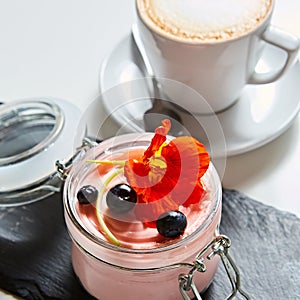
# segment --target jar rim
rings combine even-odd
[[[108,149],[130,143],[129,141],[134,141],[134,144],[137,145],[142,142],[148,142],[153,138],[153,133],[129,133],[109,138],[87,152],[83,158],[73,167],[69,174],[65,183],[63,197],[64,195],[64,204],[66,215],[78,231],[86,238],[93,243],[110,250],[123,253],[140,254],[150,254],[163,252],[175,249],[190,241],[191,241],[204,231],[213,221],[221,204],[221,183],[214,165],[211,162],[209,168],[204,176],[210,176],[216,186],[211,196],[214,200],[211,210],[199,227],[187,236],[173,243],[154,248],[140,249],[121,247],[113,244],[93,234],[86,228],[82,225],[78,217],[75,213],[71,203],[74,196],[74,191],[72,188],[72,182],[80,173],[83,170],[86,160],[93,159]],[[169,140],[173,139],[173,137],[168,137]],[[88,252],[91,252],[87,249],[84,249]],[[70,232],[70,233],[72,237],[72,232]]]

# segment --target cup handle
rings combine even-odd
[[[248,82],[250,84],[262,84],[269,83],[273,82],[283,75],[294,62],[298,54],[300,46],[300,39],[283,31],[271,25],[263,32],[261,38],[263,41],[281,49],[287,53],[287,57],[286,58],[285,63],[280,69],[271,71],[266,73],[258,73],[255,71],[251,76]]]

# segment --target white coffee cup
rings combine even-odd
[[[176,103],[193,113],[208,113],[221,111],[231,106],[239,97],[244,87],[248,84],[262,84],[274,82],[282,76],[295,62],[300,46],[300,40],[296,37],[280,30],[271,24],[271,18],[274,8],[275,0],[184,0],[136,0],[137,21],[136,25],[145,51],[149,60],[155,76],[160,83],[165,94]],[[275,61],[271,71],[264,73],[258,73],[255,69],[262,55],[263,49],[268,44],[283,50],[286,54],[286,60],[282,63]],[[203,99],[184,97],[184,91],[165,85],[163,78],[171,79],[185,84],[199,93]],[[207,110],[207,102],[211,108]],[[206,101],[205,105],[201,105]]]

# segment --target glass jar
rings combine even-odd
[[[92,295],[101,300],[121,299],[170,300],[200,298],[199,292],[204,291],[210,284],[218,267],[219,256],[215,255],[219,250],[213,250],[212,246],[221,241],[218,232],[221,216],[221,207],[222,193],[220,181],[215,168],[211,164],[203,179],[209,190],[209,200],[211,204],[205,213],[203,221],[192,233],[183,238],[167,244],[145,249],[135,249],[117,246],[107,241],[88,228],[81,217],[78,208],[77,192],[84,184],[90,184],[91,173],[97,172],[97,165],[85,162],[90,159],[104,160],[109,158],[112,154],[125,153],[129,150],[141,148],[146,149],[154,135],[147,133],[140,134],[126,134],[109,139],[88,151],[82,160],[74,164],[67,177],[64,188],[64,203],[65,219],[72,241],[72,261],[75,272],[85,289]]]

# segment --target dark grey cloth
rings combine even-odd
[[[42,201],[29,205],[16,208],[0,208],[0,288],[8,291],[25,299],[57,299],[61,300],[76,299],[93,299],[84,290],[79,283],[73,272],[70,257],[70,240],[67,233],[63,218],[61,195],[57,194]],[[240,268],[241,274],[242,287],[255,299],[300,299],[300,219],[293,215],[262,204],[236,191],[223,190],[223,206],[222,221],[220,231],[230,237],[233,242],[229,252]],[[221,265],[212,283],[202,299],[225,299],[230,292],[230,284]]]

